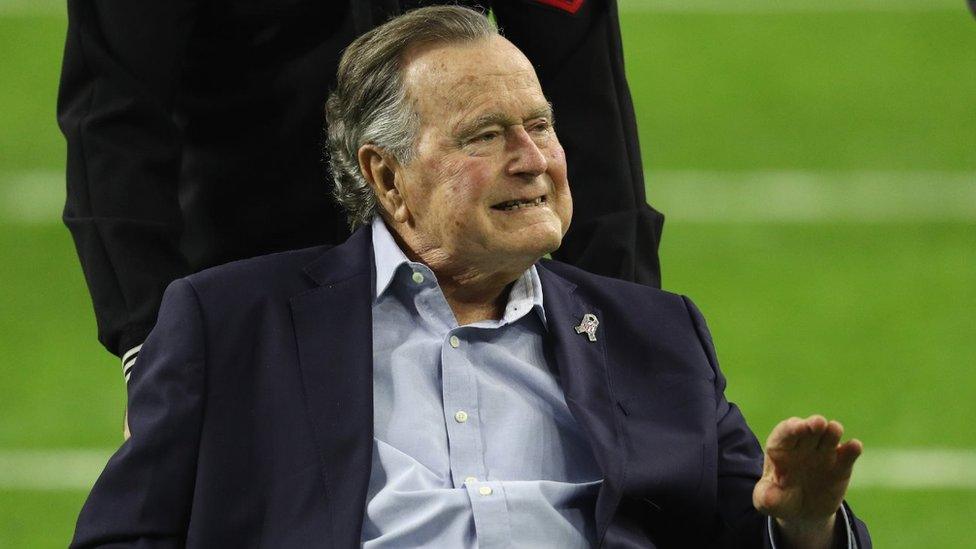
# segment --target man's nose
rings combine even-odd
[[[548,165],[547,158],[536,142],[522,125],[509,127],[510,134],[507,143],[507,147],[512,155],[507,167],[508,175],[535,177],[546,172]]]

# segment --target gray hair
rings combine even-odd
[[[407,164],[412,159],[419,121],[408,99],[402,76],[402,58],[409,49],[421,45],[471,42],[498,34],[497,30],[485,15],[471,9],[455,6],[433,6],[410,11],[383,24],[360,36],[346,48],[339,63],[336,88],[327,99],[325,111],[328,130],[327,157],[334,182],[333,195],[346,212],[350,229],[369,223],[378,210],[377,198],[361,172],[358,160],[358,149],[365,144],[373,144],[391,153],[400,163]]]

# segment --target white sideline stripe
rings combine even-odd
[[[851,487],[855,489],[870,488],[901,490],[932,490],[937,489],[976,490],[976,450],[956,449],[876,449],[868,448],[856,465]],[[0,490],[48,491],[53,490],[89,490],[114,451],[107,449],[62,449],[58,450],[0,450]]]
[[[851,172],[779,171],[718,172],[714,171],[650,171],[646,175],[649,191],[647,200],[667,216],[669,222],[780,223],[850,222],[857,223],[948,222],[976,222],[976,172],[957,172],[921,171],[915,172],[855,171]],[[63,172],[42,171],[0,172],[0,222],[27,225],[60,224],[65,194],[65,184]]]
[[[855,488],[882,488],[907,490],[914,489],[955,489],[976,490],[976,450],[950,449],[897,449],[873,450],[867,448],[856,464],[851,484]]]
[[[41,491],[50,490],[89,490],[112,454],[114,450],[98,449],[62,449],[60,450],[0,450],[0,489]]]
[[[649,202],[665,214],[670,221],[745,223],[761,222],[782,223],[848,222],[857,223],[952,222],[976,222],[976,172],[893,172],[871,171],[847,172],[783,171],[720,172],[696,171],[651,171],[646,174]]]
[[[976,450],[947,449],[933,450],[909,449],[871,450],[867,448],[854,467],[854,474],[850,485],[855,488],[888,488],[902,490],[921,490],[937,488],[945,488],[967,490],[976,490]]]
[[[57,224],[61,222],[61,214],[66,194],[65,176],[63,171],[44,170],[17,172],[0,172],[0,222],[31,225]]]
[[[890,12],[907,12],[966,11],[965,0],[619,0],[619,11],[624,12],[721,13],[803,13]],[[65,0],[0,0],[0,16],[66,16]]]
[[[18,16],[25,17],[59,15],[66,18],[67,11],[66,2],[63,0],[0,0],[0,16]]]

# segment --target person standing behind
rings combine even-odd
[[[69,20],[58,105],[58,121],[67,141],[67,197],[63,218],[73,237],[95,309],[100,343],[123,360],[123,374],[127,380],[143,342],[155,323],[163,290],[173,280],[213,265],[282,250],[343,241],[348,234],[344,216],[329,197],[329,177],[321,157],[322,111],[342,51],[354,38],[404,10],[435,2],[283,0],[223,1],[68,0]],[[531,59],[557,113],[577,205],[574,223],[555,257],[593,272],[659,287],[658,245],[664,217],[647,205],[633,107],[625,78],[618,16],[615,0],[522,0],[506,2],[451,2],[491,9],[507,37]]]

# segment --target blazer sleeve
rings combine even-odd
[[[721,520],[720,531],[721,547],[760,547],[775,549],[774,531],[770,522],[752,506],[752,491],[762,472],[764,455],[762,449],[738,407],[725,399],[726,380],[719,367],[713,341],[703,315],[689,298],[682,296],[703,349],[715,374],[717,432],[718,440],[718,507]],[[849,524],[850,530],[838,529],[838,547],[853,547],[868,549],[872,547],[866,525],[854,515],[847,503],[843,501],[838,520],[843,524]]]
[[[95,309],[100,342],[116,356],[142,342],[154,324],[163,290],[173,280],[189,270],[178,246],[183,223],[177,196],[181,157],[181,136],[172,114],[196,7],[193,0],[69,0],[67,33],[58,100],[58,121],[67,143],[67,197],[62,219],[73,236]]]
[[[190,283],[182,279],[173,283],[166,291],[157,325],[144,345],[140,357],[140,367],[134,371],[129,386],[129,424],[132,435],[112,457],[96,482],[79,516],[71,547],[184,547],[191,507],[204,400],[204,324],[197,297]]]
[[[597,274],[660,287],[658,249],[664,217],[647,204],[635,113],[625,74],[619,19],[615,0],[583,0],[575,13],[556,7],[559,1],[523,0],[493,3],[492,9],[504,35],[523,51],[536,68],[543,89],[554,106],[557,132],[566,152],[574,209],[573,223],[554,257]]]

